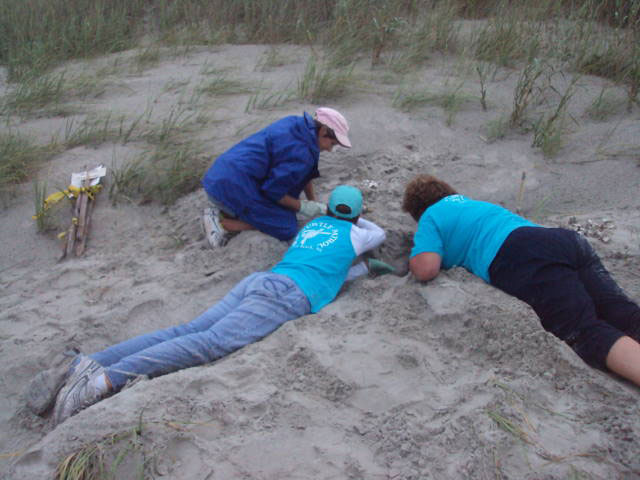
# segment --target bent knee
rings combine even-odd
[[[591,328],[583,330],[565,341],[584,362],[593,367],[604,371],[608,370],[606,363],[607,356],[613,346],[624,334],[613,327],[603,322],[602,328]]]

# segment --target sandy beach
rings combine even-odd
[[[25,407],[24,393],[31,379],[42,370],[66,365],[73,348],[89,354],[136,335],[190,320],[221,298],[243,276],[275,265],[288,245],[257,232],[241,232],[219,251],[208,249],[199,222],[207,198],[200,188],[166,207],[154,202],[121,201],[114,205],[108,193],[111,172],[146,148],[143,140],[78,146],[56,156],[38,171],[51,187],[67,185],[71,173],[103,164],[107,167],[106,186],[97,196],[86,254],[60,261],[61,243],[54,233],[39,234],[33,219],[33,185],[22,184],[0,214],[0,477],[13,480],[51,478],[60,462],[87,445],[98,444],[113,466],[112,478],[227,479],[395,479],[640,479],[640,389],[610,374],[589,368],[567,346],[543,330],[531,308],[459,268],[444,272],[434,281],[421,285],[406,270],[415,222],[400,209],[404,185],[419,172],[435,174],[469,197],[498,203],[544,225],[581,228],[625,292],[640,301],[640,165],[637,154],[624,153],[640,139],[640,110],[622,108],[605,120],[594,120],[585,113],[606,83],[602,78],[582,76],[571,100],[565,142],[556,157],[547,158],[533,146],[531,132],[508,132],[505,138],[489,142],[486,124],[510,112],[518,74],[504,70],[487,85],[488,110],[482,110],[475,84],[461,75],[455,57],[437,57],[415,75],[415,82],[437,90],[458,81],[469,98],[451,119],[436,105],[405,112],[391,105],[398,85],[364,61],[348,96],[326,104],[341,111],[349,121],[353,149],[322,153],[316,191],[322,202],[337,184],[357,185],[364,192],[366,216],[384,228],[388,237],[376,256],[396,265],[399,275],[360,278],[345,286],[336,300],[321,311],[290,322],[266,338],[216,362],[133,384],[55,427],[49,417],[37,417]],[[310,51],[304,47],[277,46],[283,64],[269,69],[258,68],[269,47],[224,45],[166,57],[144,71],[110,69],[101,94],[83,100],[79,123],[91,113],[112,113],[132,120],[152,105],[148,123],[161,122],[197,88],[211,66],[247,83],[248,93],[201,98],[189,132],[205,146],[211,160],[248,134],[285,115],[313,112],[317,106],[291,101],[274,109],[246,111],[247,100],[256,88],[286,89],[303,73]],[[65,130],[69,117],[43,116],[22,119],[12,127],[43,142]],[[132,51],[66,65],[69,72],[94,72],[132,59]],[[624,101],[624,90],[609,84],[609,91]],[[1,80],[0,93],[14,87]]]

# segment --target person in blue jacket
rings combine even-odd
[[[527,220],[498,205],[470,199],[457,193],[450,185],[430,175],[419,175],[409,182],[404,192],[403,207],[418,223],[409,264],[411,272],[420,281],[428,281],[436,277],[442,268],[463,267],[492,285],[530,305],[539,317],[543,328],[565,342],[588,364],[599,369],[612,371],[640,386],[640,306],[628,298],[610,275],[591,246],[583,236],[569,229],[543,227]]]
[[[349,126],[345,118],[336,110],[326,107],[316,109],[314,117],[305,112],[302,116],[288,116],[272,124],[243,140],[218,157],[205,174],[202,183],[212,205],[204,211],[203,228],[211,248],[223,246],[234,232],[255,229],[281,240],[289,241],[296,235],[298,228],[296,213],[312,218],[324,212],[325,204],[316,201],[312,180],[319,176],[318,165],[320,151],[331,151],[336,144],[350,149],[351,145],[348,135]],[[306,200],[299,199],[301,192],[305,192]]]
[[[135,337],[88,356],[83,354],[77,356],[63,380],[64,387],[55,386],[43,371],[34,378],[28,398],[47,397],[37,399],[37,404],[44,407],[38,412],[29,404],[34,413],[44,414],[55,397],[53,418],[56,425],[105,397],[120,391],[128,381],[144,376],[151,378],[214,361],[266,336],[286,322],[310,313],[316,313],[336,297],[344,282],[369,272],[375,274],[391,273],[391,269],[379,269],[381,262],[368,266],[361,262],[351,265],[358,256],[379,246],[385,239],[385,232],[374,223],[361,217],[362,197],[360,190],[343,184],[332,191],[324,215],[310,221],[300,231],[280,262],[269,271],[253,273],[242,280],[224,297],[198,317],[187,323]]]

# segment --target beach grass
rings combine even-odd
[[[47,207],[46,203],[48,183],[45,181],[33,181],[34,201],[34,215],[36,222],[36,227],[38,232],[43,233],[55,228],[52,219],[51,211]]]
[[[407,90],[403,87],[397,90],[394,95],[392,103],[394,107],[405,112],[410,112],[424,106],[436,106],[441,108],[445,114],[445,122],[450,127],[454,122],[456,114],[459,112],[463,105],[470,103],[474,100],[473,96],[468,94],[463,91],[464,81],[459,83],[446,85],[438,91],[433,92],[429,89],[413,89]]]
[[[250,96],[245,107],[245,112],[248,113],[257,110],[273,110],[282,107],[296,98],[296,93],[293,89],[284,90],[258,89],[255,93]]]
[[[29,180],[31,174],[35,172],[38,166],[42,164],[51,158],[62,149],[55,141],[45,145],[40,145],[31,138],[16,131],[9,131],[4,133],[0,132],[0,193],[3,197],[11,192],[13,186]]]
[[[8,87],[0,101],[0,114],[10,125],[16,118],[71,116],[83,113],[83,100],[99,97],[107,89],[109,75],[121,73],[141,75],[167,56],[187,56],[192,49],[206,45],[254,43],[268,46],[255,71],[267,72],[293,61],[282,54],[281,44],[296,44],[309,49],[305,67],[292,89],[254,86],[226,67],[206,65],[194,88],[184,79],[166,87],[167,93],[182,90],[181,100],[162,117],[152,121],[150,109],[131,121],[115,113],[67,121],[63,138],[53,146],[28,145],[5,133],[2,148],[18,148],[19,154],[0,160],[0,186],[27,181],[35,166],[53,150],[110,142],[146,141],[151,153],[159,145],[178,147],[178,158],[188,157],[202,146],[184,147],[186,133],[207,127],[199,108],[205,98],[237,95],[245,96],[245,114],[258,110],[276,110],[295,100],[315,104],[336,102],[357,91],[361,68],[386,71],[399,86],[391,101],[394,107],[408,114],[425,105],[440,106],[446,124],[452,126],[461,108],[471,100],[479,101],[483,111],[490,110],[489,88],[501,69],[518,76],[508,126],[502,117],[487,121],[487,141],[499,141],[513,127],[533,134],[532,146],[548,158],[557,154],[566,138],[570,91],[561,94],[558,103],[540,102],[555,93],[549,79],[554,71],[603,77],[611,87],[624,90],[627,111],[638,107],[640,86],[640,2],[625,0],[540,1],[474,0],[446,2],[431,0],[331,0],[324,2],[305,0],[245,0],[237,2],[195,0],[146,2],[141,0],[26,0],[19,2],[0,0],[0,65],[6,66]],[[437,87],[422,91],[403,87],[407,73],[418,74],[421,67],[452,54],[471,67],[467,75],[440,91]],[[92,58],[134,48],[136,52],[123,60],[117,58],[94,75],[72,74],[65,61]],[[623,106],[603,89],[585,113],[588,118],[601,121],[621,112]],[[160,190],[192,184],[173,172]],[[465,93],[470,89],[479,92],[478,96]]]
[[[143,447],[142,436],[142,423],[130,430],[119,433],[113,433],[99,440],[85,444],[75,451],[69,454],[58,463],[54,478],[56,480],[116,480],[122,477],[120,467],[124,466],[123,470],[129,475],[132,480],[145,478],[147,463]]]
[[[312,56],[307,63],[304,73],[299,77],[297,85],[297,94],[299,99],[308,101],[317,104],[329,99],[334,100],[346,96],[354,82],[353,65],[338,68],[334,68],[329,65],[319,62]]]

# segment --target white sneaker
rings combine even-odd
[[[97,377],[105,375],[105,371],[103,367],[95,361],[84,355],[82,355],[79,362],[74,368],[66,384],[60,391],[57,396],[53,416],[55,425],[58,425],[81,410],[96,403],[103,398],[109,393],[106,384],[103,385],[96,381]]]
[[[208,242],[212,249],[223,246],[228,242],[230,235],[225,231],[220,222],[220,213],[218,209],[214,208],[205,208],[202,223],[203,229]]]

